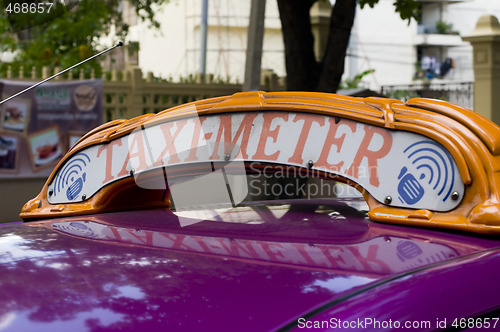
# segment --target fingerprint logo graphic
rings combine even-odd
[[[420,201],[424,195],[426,191],[434,191],[443,202],[449,198],[454,186],[455,173],[454,162],[448,151],[444,149],[441,145],[433,141],[425,140],[414,143],[406,148],[404,152],[412,167],[403,167],[400,172],[398,177],[399,183],[398,187],[399,199],[402,203],[412,205]],[[413,171],[408,170],[411,168]]]
[[[71,161],[66,164],[58,174],[55,179],[54,192],[56,195],[61,192],[65,190],[66,198],[71,201],[75,200],[78,196],[82,190],[86,179],[86,174],[85,170],[87,166],[90,162],[89,156],[84,153],[78,153],[73,157]]]
[[[422,198],[425,193],[425,191],[421,184],[418,181],[413,174],[406,172],[408,171],[407,167],[403,167],[397,179],[400,180],[398,187],[398,192],[400,195],[400,200],[408,204],[412,205],[418,202]],[[425,177],[421,175],[421,180]]]

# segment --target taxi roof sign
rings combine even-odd
[[[443,227],[487,233],[500,233],[500,174],[500,129],[492,122],[471,111],[445,102],[418,98],[409,100],[406,104],[397,100],[381,98],[355,98],[323,93],[291,92],[245,92],[226,97],[213,98],[175,107],[156,114],[149,114],[129,120],[116,120],[95,129],[80,140],[56,167],[39,195],[24,206],[21,215],[22,219],[30,219],[94,213],[126,209],[168,206],[169,186],[155,192],[134,183],[138,173],[157,172],[180,165],[208,162],[226,163],[230,161],[265,162],[316,170],[327,176],[333,176],[360,189],[370,208],[369,218],[384,222]]]

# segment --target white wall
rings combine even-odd
[[[394,11],[393,0],[382,0],[373,8],[367,6],[362,10],[358,10],[352,36],[358,40],[357,47],[348,54],[355,53],[347,58],[345,77],[352,77],[368,69],[375,69],[374,73],[365,77],[363,81],[367,87],[379,91],[381,85],[407,83],[411,80],[414,74],[414,69],[416,52],[413,39],[417,26],[413,21],[409,26],[407,21],[403,21]]]
[[[155,76],[159,76],[165,78],[174,77],[179,71],[179,67],[182,63],[185,57],[186,41],[186,29],[182,23],[185,15],[186,7],[186,1],[174,0],[162,8],[157,10],[157,20],[162,23],[161,31],[149,28],[147,24],[139,21],[138,25],[132,26],[130,31],[129,40],[140,41],[139,61],[139,65],[144,72],[152,72]]]

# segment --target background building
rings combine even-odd
[[[144,72],[151,72],[156,76],[171,78],[176,81],[193,78],[200,70],[200,28],[202,20],[201,13],[202,0],[173,0],[163,8],[159,9],[158,18],[162,25],[161,32],[152,33],[145,23],[139,23],[132,27],[130,40],[140,40],[141,47],[138,58],[138,64]],[[251,1],[245,0],[208,0],[208,15],[207,58],[206,70],[207,74],[213,74],[216,79],[234,82],[242,82],[244,77],[245,57],[250,8]],[[272,68],[280,77],[285,75],[283,56],[283,43],[281,33],[281,26],[276,1],[271,0],[266,2],[266,13],[262,63],[262,68]]]
[[[351,42],[346,61],[345,78],[351,78],[367,70],[374,69],[373,73],[365,76],[361,85],[379,92],[383,85],[410,84],[418,80],[438,82],[454,82],[473,81],[472,60],[472,49],[469,43],[462,41],[461,36],[471,33],[480,15],[488,14],[500,15],[500,0],[419,0],[422,9],[420,23],[403,21],[394,11],[393,0],[382,0],[372,9],[367,6],[362,10],[358,10],[351,37]],[[176,81],[193,79],[200,68],[200,52],[201,0],[174,0],[158,11],[162,27],[161,32],[153,32],[143,23],[136,22],[131,14],[132,31],[130,39],[140,41],[141,46],[137,62],[144,72],[151,72],[156,76]],[[208,0],[207,73],[214,75],[216,79],[235,82],[243,82],[248,23],[251,2],[246,0]],[[267,0],[262,64],[262,68],[272,70],[279,76],[285,76],[284,56],[278,8],[275,0]],[[323,16],[329,12],[328,8],[317,8],[318,3],[312,10],[314,17]]]
[[[402,21],[394,12],[391,0],[381,0],[378,6],[358,11],[351,39],[351,47],[348,58],[348,70],[346,74],[350,76],[368,69],[375,69],[374,73],[366,77],[365,81],[372,89],[379,90],[382,85],[403,84],[412,83],[415,79],[428,80],[435,82],[468,82],[474,80],[472,65],[472,48],[469,43],[462,41],[461,36],[467,35],[472,32],[479,17],[485,14],[500,15],[500,1],[482,0],[419,0],[421,7],[421,18],[419,23],[413,22],[408,25],[406,21]]]

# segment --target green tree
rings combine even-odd
[[[0,73],[5,74],[8,64],[16,71],[22,65],[27,71],[33,66],[39,68],[43,66],[66,68],[100,51],[108,45],[101,45],[102,37],[109,36],[114,32],[116,41],[125,39],[129,31],[129,26],[123,16],[123,0],[79,0],[76,6],[72,6],[70,10],[63,9],[65,13],[46,22],[25,30],[17,31],[5,15],[0,15],[0,52],[14,52],[15,56],[13,63],[0,63]],[[139,19],[148,22],[153,28],[159,28],[160,24],[155,17],[155,6],[161,6],[170,0],[126,0],[128,4],[134,8]],[[93,60],[78,69],[87,71],[94,69],[99,76],[101,69],[98,60]],[[24,23],[18,21],[17,26]],[[2,8],[3,12],[7,8]]]
[[[375,6],[380,0],[336,0],[331,13],[328,39],[326,49],[320,62],[316,60],[314,52],[314,39],[311,28],[310,8],[317,1],[324,0],[277,0],[282,25],[282,29],[285,48],[285,62],[287,74],[287,90],[336,92],[339,87],[344,70],[344,63],[350,35],[358,3],[361,8],[367,5],[371,7]],[[419,13],[419,3],[415,0],[394,0],[395,11],[400,15],[401,19],[410,21],[413,19],[417,20]]]

